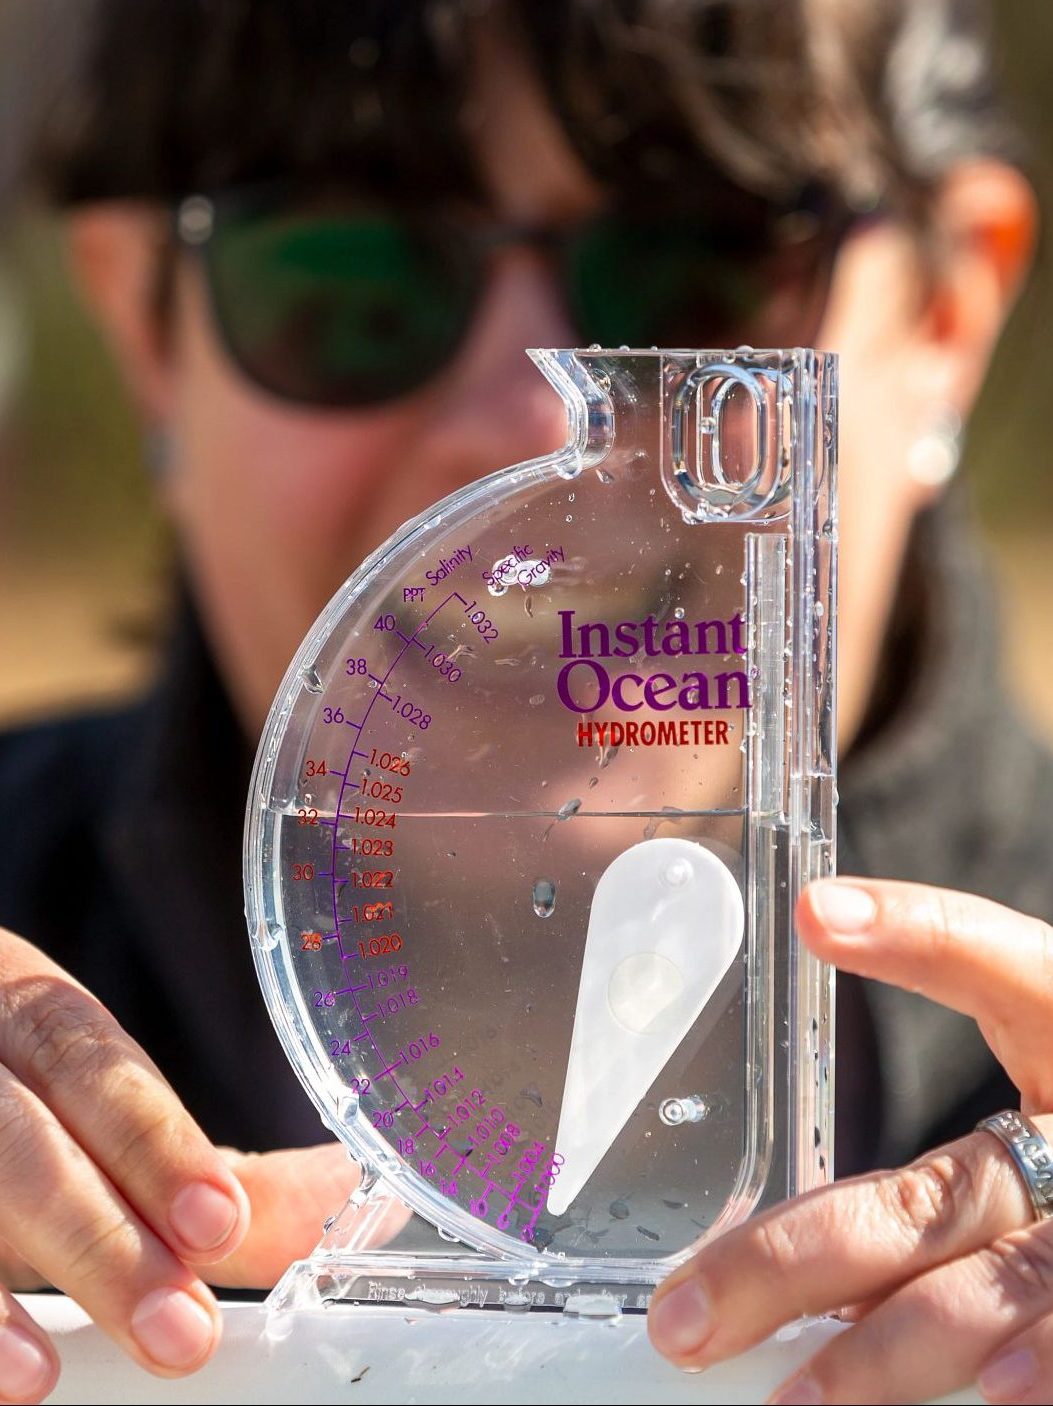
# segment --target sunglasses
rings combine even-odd
[[[284,400],[327,409],[377,407],[424,387],[450,365],[465,340],[485,293],[493,257],[509,246],[530,246],[550,260],[568,315],[583,346],[799,345],[810,340],[807,308],[821,307],[837,247],[852,219],[819,193],[809,193],[790,206],[776,206],[743,193],[697,210],[640,213],[612,211],[569,228],[490,223],[441,211],[410,210],[328,196],[305,201],[285,192],[227,192],[218,197],[190,195],[175,210],[175,237],[201,258],[216,326],[232,360],[255,385]]]

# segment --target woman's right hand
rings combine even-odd
[[[221,1314],[199,1271],[208,1267],[214,1283],[267,1286],[293,1258],[315,1243],[324,1216],[333,1213],[358,1177],[339,1144],[250,1157],[216,1150],[195,1123],[155,1065],[92,995],[32,945],[0,928],[0,1299],[0,1400],[16,1402],[38,1401],[54,1388],[59,1365],[54,1347],[10,1291],[50,1284],[74,1298],[115,1342],[146,1369],[166,1377],[192,1372],[208,1359],[218,1340]]]

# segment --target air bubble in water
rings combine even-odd
[[[679,605],[673,612],[674,618],[678,620],[683,620],[685,616],[685,609]]]
[[[591,789],[595,787],[598,783],[598,777],[593,776],[589,779],[588,783],[588,787]]]
[[[529,704],[532,706],[540,706],[544,701],[544,695],[539,693],[540,694],[531,695],[529,699]]]
[[[300,671],[300,678],[306,688],[313,693],[322,693],[324,686],[322,680],[316,668],[312,666],[304,666]]]
[[[495,597],[500,597],[507,593],[508,586],[495,580],[488,585],[488,590],[491,595]]]
[[[566,514],[565,520],[568,524],[573,522],[573,514]]]
[[[532,597],[528,594],[524,596],[524,610],[527,615],[532,618],[533,614],[533,604]]]
[[[614,482],[614,476],[607,471],[602,469],[597,469],[597,476],[602,483],[607,484]]]
[[[556,898],[556,886],[553,881],[546,879],[539,879],[534,882],[532,893],[532,899],[534,911],[537,916],[543,918],[549,918],[554,910]]]
[[[560,808],[557,814],[559,820],[563,820],[573,817],[580,810],[582,803],[581,798],[574,798],[564,803]]]

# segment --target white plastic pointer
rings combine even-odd
[[[735,958],[743,940],[744,920],[742,897],[734,875],[717,856],[692,840],[658,837],[638,844],[621,853],[600,877],[592,902],[556,1146],[564,1161],[546,1200],[550,1213],[563,1215],[595,1170],[633,1112],[703,1010]]]

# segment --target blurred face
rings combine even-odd
[[[157,222],[101,210],[80,216],[78,264],[147,412],[168,431],[172,455],[163,490],[181,538],[206,628],[236,704],[251,733],[260,727],[282,673],[313,619],[343,578],[396,527],[452,490],[492,470],[556,449],[566,438],[562,405],[524,355],[524,347],[574,345],[577,341],[548,259],[526,246],[499,248],[469,333],[445,368],[412,393],[374,408],[332,411],[294,405],[260,390],[242,374],[219,342],[199,262],[181,255],[175,279],[172,322],[163,340],[151,335],[140,273],[149,267]],[[965,411],[978,382],[1006,300],[991,294],[985,317],[934,316],[918,275],[914,241],[889,221],[860,227],[842,243],[816,335],[814,312],[801,308],[799,330],[784,342],[810,341],[841,353],[841,714],[843,739],[852,736],[865,704],[911,520],[932,491],[913,482],[906,468],[910,446],[949,405]],[[494,218],[533,225],[573,223],[598,211],[604,195],[575,157],[513,53],[491,54],[478,85],[482,160]],[[987,289],[976,266],[961,287]],[[107,260],[106,239],[122,254]]]

